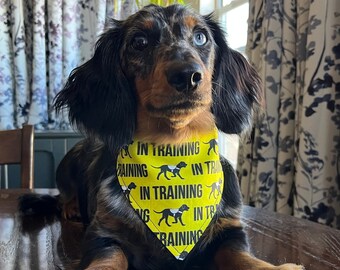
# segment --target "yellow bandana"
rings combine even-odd
[[[217,139],[217,129],[207,134],[201,134],[199,138],[193,138],[179,145],[158,145],[142,142],[135,139],[133,143],[123,148],[118,158],[117,167],[117,173],[120,184],[124,193],[141,218],[150,229],[176,258],[183,260],[196,244],[211,220],[221,199],[223,188],[223,174],[218,152]]]

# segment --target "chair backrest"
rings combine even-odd
[[[33,154],[34,142],[33,144],[34,134],[34,129],[32,125],[24,125],[22,129],[8,130],[0,131],[0,164],[21,164],[21,188],[33,188],[33,161],[34,159]]]

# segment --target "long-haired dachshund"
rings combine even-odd
[[[211,160],[214,151],[208,151],[210,135],[200,143],[195,140],[206,134],[214,134],[217,129],[226,133],[240,133],[250,126],[253,112],[262,102],[261,83],[257,74],[241,54],[229,48],[223,32],[211,16],[199,16],[184,6],[174,5],[165,8],[151,5],[144,8],[124,21],[112,21],[112,25],[100,38],[96,45],[94,56],[87,62],[73,71],[64,88],[58,95],[55,102],[57,110],[68,108],[70,120],[87,135],[86,139],[75,146],[66,156],[58,168],[57,185],[60,191],[60,208],[65,218],[74,218],[79,212],[86,229],[79,269],[101,269],[120,270],[127,269],[150,270],[171,269],[276,270],[300,270],[305,268],[294,264],[275,266],[255,258],[249,254],[246,235],[240,221],[242,202],[237,179],[230,164],[225,159]],[[224,179],[223,191],[216,205],[211,205],[206,213],[204,208],[188,206],[184,211],[180,211],[180,206],[186,204],[180,194],[188,194],[194,199],[210,193],[209,184],[199,182],[185,186],[190,180],[202,173],[207,168],[207,179],[214,174]],[[189,166],[181,169],[182,178],[169,174],[170,181],[161,176],[158,180],[151,174],[152,170],[157,175],[164,159],[149,165],[142,158],[139,163],[123,163],[132,157],[134,149],[141,155],[151,151],[163,157],[177,156]],[[129,194],[131,201],[135,192],[141,192],[141,201],[151,197],[150,193],[157,191],[158,199],[175,199],[175,206],[171,208],[156,202],[150,202],[154,208],[147,213],[157,215],[154,223],[141,213],[143,209],[135,210],[121,188],[120,175],[123,180],[128,175],[135,177],[134,187]],[[149,221],[157,225],[160,217],[158,213],[167,209],[168,222],[162,222],[166,229],[186,227],[189,221],[211,215],[209,222],[194,233],[186,232],[181,239],[173,232],[156,232],[145,224]],[[20,199],[20,209],[25,214],[39,212],[38,204],[32,207],[30,195]],[[178,256],[171,251],[178,241],[194,243],[190,249],[184,248]],[[205,151],[200,162],[194,163],[191,158]],[[195,177],[182,176],[185,171],[193,171]],[[139,183],[138,176],[144,177],[142,187]],[[211,180],[210,184],[219,181],[219,177]],[[175,222],[180,215],[184,222]],[[209,196],[210,200],[216,200],[216,196]],[[172,234],[178,238],[166,238]],[[178,183],[173,186],[159,186]],[[156,184],[150,188],[151,182]]]

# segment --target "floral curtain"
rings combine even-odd
[[[340,0],[315,1],[311,0],[250,0],[250,11],[247,50],[248,57],[258,70],[264,83],[265,99],[265,108],[257,120],[249,140],[241,144],[239,154],[238,173],[240,177],[241,187],[245,202],[252,205],[303,218],[340,228]]]
[[[72,69],[86,61],[92,56],[94,44],[98,36],[104,29],[107,18],[113,17],[123,19],[134,10],[134,1],[98,0],[0,0],[0,130],[20,127],[25,123],[34,124],[37,130],[70,129],[66,115],[57,119],[52,106],[54,97],[61,89]]]

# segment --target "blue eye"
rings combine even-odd
[[[197,32],[195,32],[193,37],[193,41],[194,45],[198,46],[202,46],[206,44],[207,42],[207,38],[205,34],[203,32],[199,31]]]

